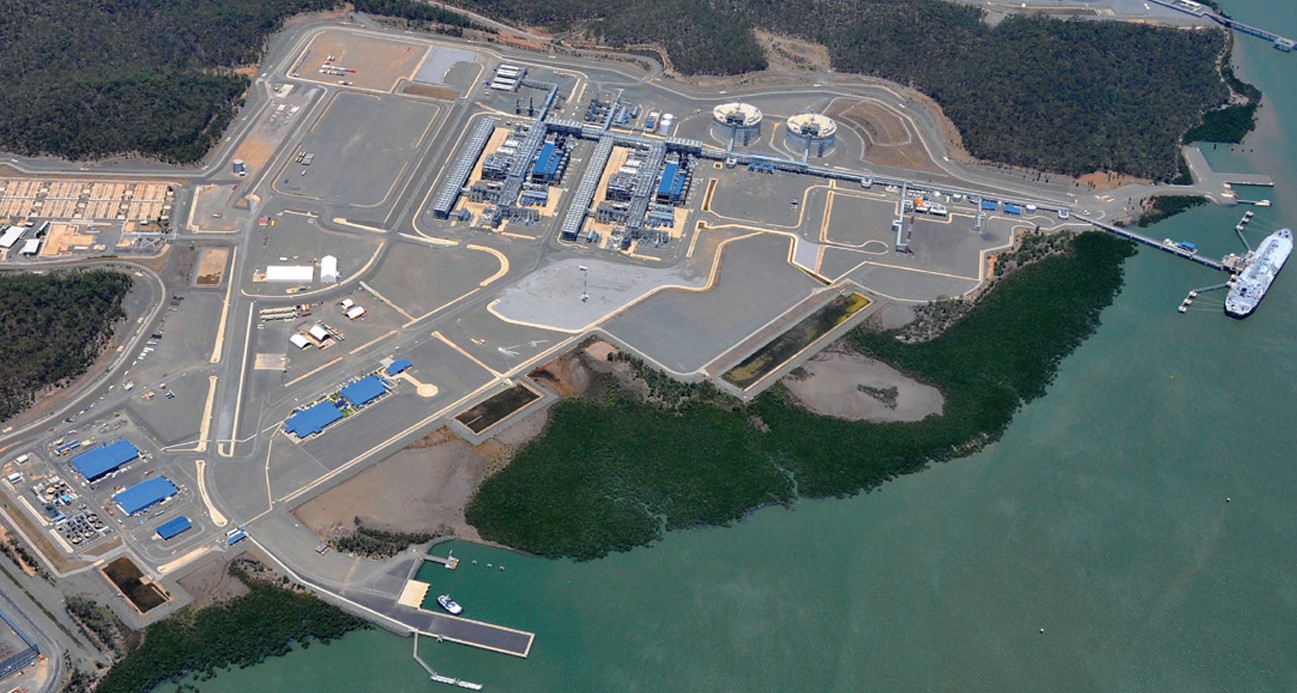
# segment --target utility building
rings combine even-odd
[[[130,487],[114,496],[114,499],[125,515],[132,516],[145,511],[157,504],[163,502],[176,495],[177,489],[173,483],[164,477],[157,476]]]
[[[331,255],[327,255],[321,258],[320,269],[320,279],[321,283],[336,283],[339,277],[338,272],[338,261],[336,257]]]
[[[354,407],[362,407],[372,402],[388,392],[383,380],[375,375],[370,375],[343,387],[339,393],[345,402]]]
[[[305,410],[294,413],[285,422],[285,431],[303,439],[321,432],[328,426],[344,418],[335,403],[326,401],[315,404]]]
[[[94,482],[139,457],[139,450],[125,438],[118,440],[77,456],[71,460],[71,466],[89,482]]]

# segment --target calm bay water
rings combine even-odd
[[[1173,310],[1188,289],[1221,280],[1209,271],[1146,249],[1128,263],[1126,290],[1105,314],[1102,329],[1066,362],[1047,396],[1022,411],[1000,443],[973,457],[897,480],[874,494],[849,500],[800,502],[794,510],[764,509],[734,528],[672,534],[655,547],[584,564],[533,560],[471,545],[452,545],[465,562],[447,585],[477,616],[538,632],[531,658],[525,661],[448,644],[423,643],[422,656],[441,672],[484,683],[491,690],[1046,690],[1263,691],[1297,689],[1297,458],[1297,276],[1290,267],[1255,316],[1239,323],[1220,314],[1221,294],[1205,294],[1188,316]],[[367,631],[201,683],[201,690],[425,691],[437,689],[410,658],[411,640]],[[1274,199],[1275,207],[1256,210],[1254,242],[1276,227],[1297,225],[1297,58],[1240,37],[1240,73],[1267,93],[1260,126],[1239,152],[1223,147],[1206,153],[1217,167],[1270,172],[1279,186],[1249,195]],[[1151,235],[1193,240],[1211,256],[1237,248],[1232,228],[1243,210],[1207,207],[1155,227]],[[1226,5],[1238,19],[1297,36],[1297,6],[1285,0],[1250,0]]]

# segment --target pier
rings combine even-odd
[[[413,656],[414,660],[428,673],[432,681],[471,690],[482,690],[483,686],[477,683],[457,679],[439,674],[419,656],[418,648],[419,640],[419,635],[417,631],[414,635]]]
[[[1096,227],[1118,236],[1149,246],[1191,261],[1218,271],[1235,272],[1242,269],[1242,261],[1235,256],[1228,256],[1222,262],[1208,258],[1174,244],[1156,240],[1128,229],[1103,223],[1080,215],[1076,217]]]
[[[1271,42],[1273,47],[1284,52],[1292,52],[1297,44],[1293,39],[1287,38],[1266,30],[1256,27],[1219,15],[1201,3],[1190,0],[1150,0],[1154,3],[1195,17],[1206,18],[1228,29],[1259,38]]]
[[[425,562],[431,562],[441,564],[447,569],[454,570],[458,567],[459,559],[450,554],[446,557],[442,557],[425,554],[422,557]]]

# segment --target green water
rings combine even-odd
[[[766,509],[735,527],[673,534],[657,546],[585,564],[540,561],[464,544],[452,545],[464,562],[456,573],[428,573],[478,616],[538,633],[528,661],[447,644],[424,643],[422,656],[441,672],[484,683],[488,690],[1006,690],[1272,691],[1297,689],[1297,458],[1297,307],[1297,276],[1290,267],[1254,317],[1239,323],[1219,314],[1220,294],[1204,296],[1188,316],[1173,310],[1188,289],[1219,281],[1219,274],[1146,250],[1127,264],[1127,285],[1096,335],[1066,362],[1047,396],[1022,411],[1002,441],[979,455],[889,483],[880,492],[850,500],[802,502],[793,510]],[[331,691],[437,691],[410,658],[411,640],[367,631],[200,684],[202,691],[298,690]],[[1254,241],[1281,225],[1297,225],[1297,117],[1297,56],[1280,54],[1258,40],[1240,40],[1241,74],[1267,92],[1260,128],[1239,151],[1207,151],[1215,164],[1273,175],[1275,208],[1256,210]],[[1232,227],[1243,210],[1208,207],[1154,227],[1150,234],[1195,240],[1209,256],[1235,249]],[[1297,36],[1297,6],[1281,0],[1228,3],[1236,18]]]

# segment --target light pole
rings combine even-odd
[[[583,277],[582,282],[582,287],[581,300],[583,303],[588,301],[588,266],[580,265],[578,270],[581,271]]]

